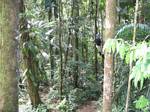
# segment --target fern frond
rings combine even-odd
[[[120,29],[119,29],[115,36],[115,38],[121,38],[125,40],[132,40],[133,32],[134,24],[129,24],[124,26]],[[136,39],[137,41],[144,40],[145,37],[146,39],[147,35],[150,35],[150,27],[148,25],[144,24],[137,24],[136,26],[137,30]]]

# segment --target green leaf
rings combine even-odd
[[[125,50],[126,52],[125,48],[125,44],[123,43],[122,43],[119,48],[119,54],[121,59],[124,59],[125,55]]]
[[[113,39],[112,41],[112,39],[108,39],[105,43],[103,49],[104,52],[111,53],[111,48]]]
[[[115,53],[117,44],[117,40],[113,39],[111,43],[111,49],[113,53]]]
[[[135,107],[138,109],[142,109],[142,110],[146,108],[149,104],[150,103],[148,99],[146,98],[144,98],[146,97],[142,95],[139,99],[139,100],[136,101],[136,103]]]
[[[125,61],[128,65],[130,61],[130,53],[128,51],[126,54]]]

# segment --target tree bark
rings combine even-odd
[[[62,9],[62,3],[61,5],[62,1],[60,0],[59,1],[59,46],[60,60],[60,95],[62,100],[63,90],[63,55],[62,52],[63,54],[62,47],[62,11],[61,13]]]
[[[0,112],[18,112],[18,95],[16,71],[17,66],[16,65],[16,49],[15,51],[16,46],[15,37],[17,36],[16,32],[18,28],[17,29],[18,21],[18,4],[17,0],[1,0],[0,3]]]
[[[75,31],[74,36],[75,37],[74,42],[74,60],[76,63],[74,69],[74,75],[73,73],[74,77],[74,87],[77,88],[78,86],[78,76],[79,70],[78,65],[79,55],[78,57],[79,44],[78,39],[79,41],[78,36],[79,29],[78,26],[79,28],[78,24],[78,20],[79,18],[78,19],[79,15],[79,0],[73,0],[73,4],[72,11],[73,15],[72,13],[73,17],[74,25],[75,26],[74,31]]]
[[[95,9],[96,10],[95,17],[95,39],[96,41],[96,37],[98,33],[98,27],[97,23],[98,17],[98,8],[99,0],[96,0],[96,4]],[[94,47],[95,55],[95,77],[97,81],[98,75],[97,77],[98,71],[98,63],[97,52],[98,54],[97,48],[95,43]]]
[[[71,38],[72,34],[71,33],[71,29],[69,27],[69,36],[67,42],[67,49],[65,53],[64,66],[64,70],[66,71],[67,64],[68,60],[69,50],[69,45],[71,42]]]
[[[112,90],[113,70],[113,55],[111,53],[109,54],[105,52],[104,67],[104,76],[103,93],[103,112],[111,112],[112,110],[112,92],[113,88]],[[105,41],[110,38],[113,38],[115,33],[116,19],[117,18],[116,11],[116,0],[106,0],[106,12],[105,29],[105,36],[104,41]]]
[[[50,59],[49,57],[50,67],[51,79],[55,78],[54,77],[54,54],[53,45],[51,44],[51,40],[53,37],[53,35],[49,35],[49,47]],[[51,22],[51,15],[49,14],[51,10],[49,10],[48,15],[48,21]]]

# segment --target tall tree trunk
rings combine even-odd
[[[54,59],[54,53],[53,46],[50,41],[49,49],[50,55],[50,67],[51,79],[54,79],[54,68],[55,64]],[[50,40],[51,41],[51,38]]]
[[[41,102],[41,100],[38,92],[39,88],[39,84],[35,82],[34,83],[32,79],[31,78],[31,77],[33,78],[34,76],[34,79],[36,79],[35,76],[36,74],[36,69],[34,63],[32,54],[30,52],[30,51],[26,54],[23,53],[23,55],[25,66],[26,69],[30,70],[31,73],[27,72],[26,71],[27,81],[27,87],[28,93],[30,97],[31,102],[34,107],[37,107]],[[21,38],[22,48],[24,43],[28,43],[30,40],[29,34],[28,30],[27,25],[28,24],[25,16],[22,16],[20,19],[20,24],[19,22],[20,30],[21,34],[22,33]],[[23,0],[20,0],[19,8],[20,13],[24,14],[25,13],[25,9],[24,2]],[[32,74],[33,76],[31,76]]]
[[[85,64],[85,60],[84,51],[85,46],[84,41],[86,39],[82,38],[82,44],[81,42],[82,49],[81,47],[82,51],[81,49],[82,59],[82,60]]]
[[[112,110],[112,84],[113,80],[112,82],[113,76],[113,56],[110,52],[110,55],[109,53],[105,53],[104,66],[104,76],[103,93],[103,112],[111,112]],[[106,18],[105,23],[106,21],[105,26],[105,36],[104,41],[105,41],[110,38],[113,38],[115,33],[116,20],[117,16],[116,11],[116,0],[106,0]]]
[[[85,62],[88,63],[88,42],[87,40],[85,47]]]
[[[83,36],[81,45],[82,49],[81,51],[82,53],[82,60],[85,64],[88,63],[88,42],[86,38],[84,37]]]
[[[74,87],[77,88],[78,86],[78,75],[79,71],[78,64],[79,59],[78,55],[79,45],[77,44],[79,44],[78,40],[78,36],[79,28],[78,29],[79,25],[78,27],[79,12],[79,0],[73,0],[73,8],[72,6],[73,14],[73,19],[75,27],[74,30],[75,31],[74,38],[75,36],[74,45],[74,61],[76,62],[74,70],[74,75],[73,73],[74,77]]]
[[[62,52],[63,54],[62,49],[62,6],[61,2],[63,1],[59,0],[59,46],[60,60],[60,95],[62,99],[63,89],[63,55]]]
[[[67,42],[67,49],[65,53],[64,66],[64,68],[66,72],[64,73],[68,72],[66,70],[68,60],[69,50],[69,45],[71,42],[70,43],[71,39],[71,35],[72,37],[71,30],[69,27],[69,36]]]
[[[103,9],[100,9],[100,17],[101,21],[100,25],[101,23],[101,28],[100,32],[102,39],[102,43],[100,47],[100,49],[102,60],[102,66],[104,69],[104,57],[103,50],[103,46],[104,42],[103,44],[104,36],[104,20],[103,13]],[[100,8],[101,8],[101,7],[100,6]]]
[[[90,20],[91,20],[93,16],[94,6],[93,8],[94,4],[94,0],[89,0],[89,9],[88,9],[90,13]]]
[[[54,77],[54,63],[55,65],[54,60],[54,54],[53,45],[51,44],[51,40],[53,37],[53,35],[49,35],[49,49],[50,57],[49,61],[50,63],[50,67],[51,79],[55,78]],[[50,23],[52,18],[51,15],[51,9],[49,9],[48,14],[48,20]]]
[[[0,112],[18,112],[18,95],[16,71],[16,49],[15,51],[16,46],[15,37],[17,36],[16,34],[18,22],[18,4],[17,0],[0,0]]]
[[[98,8],[99,0],[96,0],[96,4],[95,9],[96,10],[95,17],[95,39],[96,41],[96,37],[98,34],[98,27],[97,23],[98,15]],[[94,45],[95,55],[95,77],[97,80],[98,68],[98,63],[97,52],[98,54],[96,44]]]

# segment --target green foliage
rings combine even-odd
[[[105,4],[106,0],[99,0],[100,2],[99,1],[100,6],[100,10],[104,10],[105,8]]]
[[[121,59],[124,60],[125,58],[126,63],[129,64],[131,62],[135,62],[135,67],[134,65],[132,71],[130,75],[130,80],[133,79],[134,79],[134,84],[136,88],[138,86],[138,82],[140,82],[140,88],[142,88],[143,87],[144,79],[150,78],[150,46],[149,48],[148,43],[144,42],[136,44],[136,46],[131,46],[128,42],[121,39],[110,39],[105,43],[104,47],[104,51],[110,53],[112,52],[113,53],[119,54]]]
[[[144,112],[148,112],[148,108],[150,104],[150,99],[149,101],[146,97],[145,99],[145,96],[140,96],[140,98],[136,101],[134,102],[136,103],[135,107],[138,109],[142,110]]]
[[[122,106],[116,106],[118,107],[115,106],[112,110],[112,112],[123,112],[124,111]]]
[[[22,37],[25,38],[23,43],[22,52],[24,56],[25,59],[29,59],[25,61],[30,61],[31,64],[28,63],[28,67],[26,69],[25,67],[26,71],[25,73],[31,78],[31,80],[34,82],[35,86],[39,84],[39,82],[46,81],[47,81],[46,71],[46,67],[48,63],[49,59],[49,48],[50,36],[53,32],[53,26],[55,25],[55,21],[49,22],[42,19],[43,17],[42,11],[43,11],[41,6],[42,2],[41,0],[36,0],[35,2],[31,1],[28,1],[29,5],[26,7],[26,11],[25,14],[22,14],[25,18],[28,23],[27,24],[27,29],[21,29],[25,31],[20,32],[22,33],[27,32],[29,35],[29,37]],[[32,6],[32,10],[31,8]],[[20,36],[22,36],[21,34]]]
[[[61,112],[70,112],[74,111],[77,107],[78,106],[83,103],[86,99],[87,97],[86,98],[86,93],[81,89],[76,89],[78,88],[71,90],[69,94],[68,92],[68,96],[67,94],[66,96],[56,107],[52,107],[55,108]]]
[[[39,104],[37,108],[32,108],[32,106],[30,105],[26,105],[25,110],[22,112],[47,112],[47,107],[45,105],[41,104],[40,106]]]
[[[26,7],[26,14],[21,15],[27,17],[28,25],[28,30],[30,38],[29,42],[24,42],[23,49],[23,53],[28,56],[29,51],[33,60],[32,64],[34,65],[36,74],[28,67],[24,73],[29,74],[34,82],[38,81],[43,79],[44,74],[50,78],[51,73],[49,72],[53,71],[54,75],[53,79],[50,80],[51,85],[49,93],[49,97],[46,102],[50,100],[51,101],[48,106],[53,108],[57,109],[62,112],[71,112],[75,110],[78,106],[88,100],[97,100],[101,93],[102,87],[103,68],[101,64],[102,60],[98,62],[98,80],[95,80],[94,69],[94,63],[95,59],[93,39],[94,26],[95,12],[96,1],[90,0],[79,0],[79,4],[80,16],[76,18],[72,18],[72,0],[63,0],[61,5],[62,21],[62,29],[61,33],[62,37],[62,48],[63,62],[65,62],[65,55],[68,48],[68,59],[66,63],[63,63],[63,99],[59,104],[60,92],[59,94],[60,84],[60,58],[58,38],[59,27],[58,26],[59,22],[57,18],[58,17],[52,18],[51,17],[59,12],[56,10],[59,3],[57,0],[27,0]],[[114,85],[119,88],[126,78],[128,73],[129,69],[127,65],[125,65],[124,60],[128,64],[132,61],[135,65],[132,71],[131,78],[133,81],[135,86],[138,87],[140,82],[141,88],[143,85],[143,81],[149,77],[150,70],[149,63],[149,52],[142,52],[146,49],[149,50],[150,43],[139,43],[133,48],[131,44],[133,28],[133,24],[129,24],[120,28],[118,32],[113,40],[108,40],[104,46],[104,51],[106,52],[113,53],[121,58],[117,64],[119,66],[115,72],[116,73]],[[133,20],[128,18],[133,18],[132,13],[134,10],[134,5],[133,0],[120,0],[119,15],[121,17],[121,21],[127,19],[131,21]],[[150,29],[148,25],[142,24],[137,24],[137,41],[140,42],[145,39],[146,36],[150,34]],[[122,97],[119,97],[119,106],[114,108],[112,112],[122,112],[123,110],[124,100],[125,96],[122,96],[126,92],[121,92]],[[79,29],[78,36],[79,43],[78,45],[79,49],[74,49],[74,29],[77,27]],[[107,0],[99,0],[99,9],[101,12],[102,16],[104,16],[105,2]],[[78,74],[78,80],[79,88],[74,89],[74,81],[73,76]],[[76,51],[79,57],[79,61],[74,61],[74,50]],[[76,74],[72,71],[77,64],[78,66],[79,72]],[[54,56],[53,61],[54,59],[54,66],[50,68],[51,63],[50,60],[51,56]],[[100,24],[101,20],[99,16],[97,24]],[[78,24],[74,24],[74,19],[78,20]],[[44,111],[44,107],[40,107],[39,111]],[[48,22],[49,16],[50,16],[52,22]],[[51,45],[53,51],[51,54],[50,47]],[[34,73],[37,77],[32,77]],[[123,86],[123,91],[126,86]],[[52,101],[57,101],[56,104]],[[68,42],[70,37],[70,44]],[[31,109],[28,112],[32,112]]]
[[[59,99],[60,95],[59,97],[59,93],[58,90],[53,89],[56,87],[52,88],[51,87],[49,94],[49,98],[48,96],[49,100],[58,99]]]
[[[142,14],[144,17],[147,23],[148,25],[150,21],[150,14],[148,13],[150,9],[150,1],[149,0],[145,0],[145,2],[143,4],[144,8]]]
[[[99,86],[92,86],[90,90],[87,90],[90,88],[85,89],[81,89],[77,88],[70,91],[70,93],[68,93],[67,97],[62,100],[57,107],[61,112],[72,112],[76,110],[78,106],[79,106],[85,102],[85,101],[90,100],[95,97],[99,98],[98,97],[99,94],[96,94],[97,91],[95,90],[94,92],[94,89],[97,89],[95,88]]]
[[[59,104],[57,107],[58,110],[60,110],[60,112],[71,112],[71,108],[70,105],[69,105],[67,100],[66,99],[65,97]]]
[[[131,41],[133,36],[133,32],[134,24],[129,24],[122,27],[122,28],[118,30],[116,35],[115,38],[120,38],[124,40],[129,41],[130,40]],[[150,27],[148,25],[144,24],[137,24],[136,27],[137,32],[136,35],[136,41],[141,41],[145,39],[148,34],[149,36],[150,32]]]
[[[136,48],[135,49],[136,64],[135,65],[132,70],[131,77],[131,79],[134,79],[134,83],[135,87],[137,87],[139,80],[140,82],[140,88],[141,88],[143,87],[144,79],[150,78],[150,48],[146,42],[142,42],[141,44],[137,44]]]
[[[50,9],[52,6],[52,0],[45,0],[45,9]]]
[[[93,75],[93,74],[92,74],[85,73],[81,74],[79,81],[80,88],[74,88],[73,85],[73,80],[71,80],[71,77],[73,76],[69,76],[65,77],[64,75],[65,80],[64,78],[64,93],[63,97],[64,99],[57,105],[56,109],[60,110],[62,112],[72,112],[72,111],[77,109],[77,107],[85,102],[85,101],[90,100],[97,100],[100,94],[100,91],[101,87],[99,81],[96,81],[94,76]],[[54,101],[52,100],[57,100],[60,96],[58,91],[57,89],[59,85],[59,82],[56,81],[55,85],[52,88],[54,89],[50,89],[49,96],[49,100]],[[54,108],[56,107],[51,107]],[[58,80],[57,78],[56,80]],[[85,69],[86,71],[86,68]]]
[[[130,62],[130,57],[133,57],[133,55],[131,51],[132,51],[131,45],[126,41],[125,41],[122,39],[108,39],[106,43],[104,44],[103,51],[105,52],[119,54],[119,55],[122,60],[126,59],[125,60],[127,64]]]

